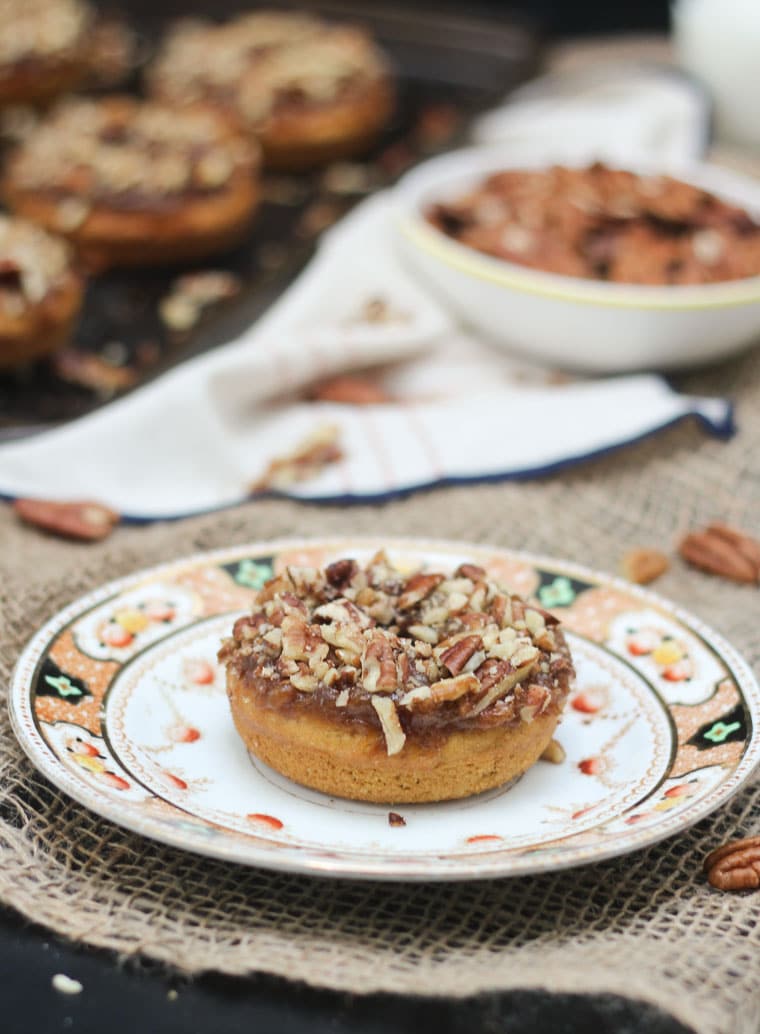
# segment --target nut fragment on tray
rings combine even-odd
[[[760,888],[760,835],[730,842],[710,853],[705,859],[704,869],[710,883],[718,889],[730,891],[747,890]]]
[[[418,802],[462,798],[505,783],[528,769],[549,748],[551,761],[561,762],[561,748],[549,747],[574,675],[571,657],[557,619],[539,606],[506,591],[475,564],[461,564],[453,574],[420,570],[410,575],[400,572],[382,551],[364,567],[351,557],[336,560],[320,570],[290,567],[262,588],[250,615],[238,619],[218,655],[227,667],[227,688],[236,728],[251,752],[289,778],[331,795],[378,802]]]
[[[207,308],[237,296],[241,289],[240,277],[226,271],[207,270],[182,275],[173,282],[169,293],[159,303],[159,314],[162,321],[169,330],[177,334],[181,334],[193,328],[201,318]]]
[[[333,425],[326,424],[319,427],[310,435],[297,445],[293,451],[271,461],[262,475],[251,486],[251,491],[258,492],[287,489],[291,485],[309,480],[319,475],[326,467],[344,460],[344,453],[339,441],[340,429]]]
[[[571,276],[634,284],[679,285],[721,282],[760,275],[760,225],[744,210],[700,188],[668,176],[646,176],[597,164],[582,168],[553,167],[542,170],[509,169],[491,174],[469,193],[427,207],[426,217],[440,231],[462,244],[489,255],[539,270]]]
[[[678,547],[681,557],[693,566],[712,574],[741,583],[760,584],[760,542],[746,533],[722,522],[713,522],[704,529],[688,533],[681,540]]]

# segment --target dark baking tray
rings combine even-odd
[[[377,7],[373,5],[305,2],[298,5],[331,17],[367,24],[392,56],[398,76],[400,100],[396,117],[372,152],[361,161],[366,188],[350,193],[334,191],[322,171],[296,176],[266,176],[264,201],[248,241],[234,251],[193,266],[107,273],[91,280],[78,332],[63,359],[46,360],[0,376],[0,441],[23,435],[78,417],[147,381],[181,361],[232,339],[261,314],[303,267],[313,252],[320,228],[368,193],[392,182],[407,167],[430,154],[462,143],[471,118],[535,72],[540,38],[530,23],[507,16],[476,18],[420,9]],[[195,270],[217,269],[230,271],[239,278],[241,290],[235,299],[210,308],[190,333],[179,334],[164,327],[158,308],[178,274]],[[137,33],[144,59],[168,22],[177,17],[199,16],[220,19],[250,8],[239,0],[192,2],[185,0],[134,0],[120,11]],[[87,377],[76,364],[82,355],[92,357]],[[140,91],[138,73],[128,84],[130,91]]]

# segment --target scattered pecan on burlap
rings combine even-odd
[[[721,890],[734,891],[760,888],[760,835],[730,842],[710,853],[704,861],[704,869],[711,885]]]
[[[712,574],[742,583],[753,584],[760,584],[760,542],[744,532],[721,522],[711,522],[705,529],[688,533],[680,542],[678,548],[680,555],[690,564]]]

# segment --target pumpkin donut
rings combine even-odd
[[[0,107],[15,105],[38,105],[79,86],[88,74],[86,46],[93,19],[92,9],[80,0],[0,0]]]
[[[0,369],[7,369],[36,359],[67,343],[81,307],[84,286],[82,277],[73,265],[71,251],[66,242],[21,219],[0,215]]]
[[[199,108],[177,110],[164,105],[120,96],[99,100],[73,99],[62,102],[10,156],[4,183],[5,200],[14,211],[69,238],[87,265],[97,269],[116,266],[151,265],[197,259],[229,248],[245,235],[258,202],[257,145],[242,138],[218,112]]]
[[[266,164],[279,169],[296,169],[325,163],[362,152],[375,140],[390,118],[394,105],[394,90],[387,60],[365,31],[349,26],[331,26],[309,15],[259,12],[219,26],[182,22],[168,38],[148,77],[154,95],[177,102],[211,102],[221,107],[261,143]]]
[[[227,688],[235,727],[251,753],[296,782],[334,796],[381,803],[429,802],[466,797],[503,784],[525,772],[549,746],[575,671],[556,617],[487,580],[484,569],[464,563],[453,575],[422,571],[405,578],[381,552],[364,569],[353,559],[338,560],[321,571],[291,568],[263,588],[251,615],[240,618],[218,654],[227,667]]]

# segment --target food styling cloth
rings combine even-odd
[[[488,990],[539,988],[550,991],[613,992],[654,1002],[703,1034],[755,1034],[760,1020],[756,957],[758,894],[725,894],[710,888],[700,870],[706,853],[731,838],[760,833],[760,782],[756,777],[724,808],[686,832],[627,857],[555,874],[430,886],[321,880],[227,865],[144,840],[90,814],[40,777],[16,744],[4,706],[0,710],[0,900],[27,917],[79,942],[113,950],[126,958],[143,956],[194,975],[211,969],[230,974],[270,973],[318,986],[351,991],[465,996]],[[681,382],[688,395],[734,397],[739,432],[726,443],[705,435],[691,421],[547,479],[441,488],[377,506],[317,506],[266,498],[215,514],[146,527],[122,526],[107,541],[89,546],[63,543],[17,523],[9,507],[0,508],[0,696],[23,644],[38,627],[72,599],[112,578],[199,550],[284,535],[369,534],[437,535],[528,549],[615,571],[625,550],[640,544],[670,550],[682,531],[718,517],[759,533],[760,355],[755,353]],[[758,590],[709,577],[674,561],[656,589],[696,613],[733,642],[759,670]],[[50,460],[41,470],[38,489],[82,493],[81,454],[60,449],[55,483]],[[225,465],[228,456],[210,447],[197,458],[199,478],[209,462]],[[114,419],[128,424],[127,402],[108,407]],[[9,457],[22,455],[16,449],[2,453],[2,476],[8,487]],[[359,263],[345,267],[345,298]],[[129,474],[135,484],[148,476],[139,462]],[[144,456],[157,434],[156,427],[138,452]],[[480,409],[472,404],[467,411],[477,425]],[[198,395],[185,400],[189,418]],[[165,415],[176,418],[181,399]],[[97,463],[107,467],[105,447]],[[604,390],[623,390],[606,381]]]
[[[732,408],[728,400],[679,394],[654,374],[552,384],[553,373],[507,357],[463,329],[409,277],[394,253],[393,200],[385,193],[367,200],[327,236],[309,267],[268,314],[236,342],[183,365],[140,390],[60,429],[0,448],[0,492],[8,497],[93,498],[139,520],[176,517],[230,505],[244,499],[272,459],[291,452],[308,436],[327,425],[336,428],[343,458],[308,480],[286,488],[287,494],[307,500],[380,501],[410,490],[445,484],[543,475],[650,435],[685,418],[695,417],[706,430],[724,438],[733,432]],[[332,374],[380,365],[378,379],[398,402],[369,407],[303,400],[309,385]]]

